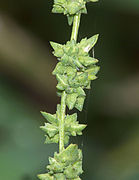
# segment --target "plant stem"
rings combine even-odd
[[[73,40],[77,41],[77,39],[79,27],[81,15],[80,12],[78,15],[77,13],[74,17],[73,25],[72,29],[71,40]]]
[[[65,117],[66,105],[65,103],[66,99],[66,94],[64,90],[61,97],[61,102],[60,115],[59,130],[59,152],[62,152],[64,149],[64,121]]]

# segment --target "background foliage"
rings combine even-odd
[[[55,77],[50,74],[55,66],[56,60],[51,53],[52,50],[49,44],[50,40],[55,42],[64,43],[69,39],[71,30],[67,23],[67,19],[61,15],[52,14],[51,10],[53,2],[44,0],[36,1],[1,0],[0,3],[0,163],[0,178],[6,180],[35,180],[38,172],[44,172],[44,167],[47,163],[48,156],[52,156],[54,151],[59,147],[52,145],[44,145],[43,134],[39,128],[39,124],[43,124],[44,120],[39,111],[42,110],[49,112],[54,113],[59,99],[56,95],[56,82]],[[84,137],[72,138],[72,142],[77,143],[83,148],[84,160],[84,169],[86,173],[83,175],[83,179],[94,180],[139,180],[139,174],[139,95],[139,73],[138,69],[139,65],[139,49],[138,45],[139,37],[138,31],[139,27],[139,4],[138,0],[121,0],[105,0],[98,3],[88,5],[88,15],[83,15],[79,35],[80,39],[87,36],[89,37],[99,32],[100,38],[95,49],[95,56],[99,58],[101,68],[98,80],[92,83],[92,90],[88,92],[85,109],[81,114],[79,119],[81,123],[88,123],[88,126],[84,132]]]

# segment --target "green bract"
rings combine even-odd
[[[83,173],[82,166],[82,152],[75,143],[68,146],[70,136],[82,135],[82,131],[85,129],[86,125],[80,124],[77,120],[77,113],[71,114],[66,114],[66,106],[71,110],[75,108],[82,111],[86,95],[85,89],[90,89],[91,81],[97,78],[96,74],[97,74],[99,70],[99,66],[97,66],[98,60],[90,56],[90,50],[94,47],[97,42],[98,38],[98,34],[91,37],[82,39],[79,43],[76,42],[78,33],[79,25],[80,21],[81,13],[87,13],[86,6],[86,2],[95,2],[98,0],[54,0],[54,3],[52,11],[55,13],[64,13],[68,18],[68,22],[70,26],[73,21],[73,27],[70,41],[63,45],[55,42],[50,42],[53,49],[53,53],[56,57],[58,61],[57,65],[53,71],[53,75],[55,75],[58,82],[57,87],[57,94],[61,99],[61,103],[57,105],[57,110],[55,114],[45,113],[47,112],[41,112],[47,122],[45,122],[44,126],[39,127],[45,132],[46,139],[44,143],[59,143],[59,153],[55,152],[53,157],[49,157],[49,165],[47,165],[47,173],[38,175],[39,180],[81,180],[79,176]],[[65,145],[67,146],[65,149]]]
[[[59,108],[60,110],[60,105],[58,105],[57,108],[57,113],[55,115],[51,115],[51,114],[45,112],[41,112],[42,114],[49,123],[45,123],[45,125],[40,127],[46,134],[46,139],[45,143],[58,143],[59,141],[59,119],[60,113]],[[65,122],[64,126],[65,134],[64,143],[67,144],[69,140],[69,136],[83,135],[82,134],[82,130],[87,126],[79,123],[77,120],[77,115],[75,112],[74,114],[65,116]]]
[[[68,180],[73,180],[77,179],[78,180],[80,179],[79,176],[83,171],[82,168],[82,153],[80,149],[78,149],[78,146],[73,144],[70,144],[63,152],[59,153],[55,153],[53,158],[50,157],[49,160],[50,165],[47,166],[48,172],[49,173],[38,175],[39,179],[44,180],[54,179],[63,180],[67,179]]]
[[[99,67],[95,65],[98,61],[98,60],[89,56],[89,52],[95,45],[97,41],[98,37],[98,35],[96,35],[88,39],[87,38],[83,39],[80,43],[76,43],[74,40],[70,41],[69,41],[64,45],[59,44],[54,42],[50,42],[54,50],[54,55],[58,58],[59,62],[53,72],[53,74],[57,76],[56,77],[58,81],[57,87],[59,96],[64,89],[67,94],[66,103],[66,104],[70,110],[74,108],[74,107],[78,109],[80,111],[82,111],[83,106],[85,97],[86,95],[84,91],[84,89],[90,89],[90,86],[91,80],[95,80],[97,78],[96,75],[99,70]]]
[[[86,3],[89,2],[96,2],[99,0],[54,0],[54,3],[52,11],[54,13],[64,13],[62,14],[67,15],[69,25],[71,25],[73,21],[74,15],[77,14],[82,13],[87,14]]]

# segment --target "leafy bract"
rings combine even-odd
[[[71,25],[73,21],[73,16],[77,14],[82,13],[87,14],[86,3],[89,2],[96,2],[99,0],[54,0],[54,3],[52,11],[54,13],[64,13],[62,14],[67,15],[68,20],[68,24]]]

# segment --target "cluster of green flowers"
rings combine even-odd
[[[57,93],[61,98],[61,104],[58,104],[56,114],[52,114],[44,112],[41,112],[44,117],[47,121],[44,126],[39,127],[45,132],[46,139],[44,143],[59,143],[59,153],[54,152],[54,157],[49,157],[49,164],[47,167],[48,173],[38,175],[39,180],[81,180],[79,176],[83,173],[82,166],[82,152],[76,144],[71,144],[66,148],[63,146],[68,144],[70,136],[82,135],[82,131],[87,125],[81,124],[77,121],[77,113],[69,115],[65,113],[66,109],[66,105],[71,111],[74,107],[80,111],[83,109],[84,101],[86,96],[85,89],[90,89],[91,81],[97,79],[96,75],[99,70],[99,66],[97,66],[98,60],[90,56],[89,52],[95,45],[98,39],[98,35],[95,35],[88,39],[86,38],[82,39],[78,44],[76,41],[77,32],[80,19],[80,13],[87,13],[86,6],[86,2],[95,2],[98,0],[54,0],[53,11],[55,13],[63,13],[67,15],[69,24],[71,25],[74,17],[76,17],[73,25],[73,36],[75,32],[74,38],[72,37],[70,41],[63,45],[53,42],[49,42],[54,50],[53,54],[57,57],[58,61],[59,61],[54,70],[52,75],[55,75],[58,82],[57,86]],[[77,28],[76,31],[74,28]]]
[[[53,115],[45,112],[42,112],[42,114],[46,119],[49,123],[45,123],[45,125],[43,126],[41,126],[41,128],[46,134],[46,139],[45,143],[49,144],[50,143],[58,143],[59,141],[59,130],[60,132],[59,125],[60,108],[60,104],[57,105],[57,110],[56,114]],[[68,144],[69,140],[69,136],[83,135],[82,134],[82,130],[87,126],[79,123],[77,120],[77,113],[75,113],[71,115],[66,115],[65,118],[64,129],[65,133],[64,140],[64,144]]]
[[[79,13],[83,13],[85,14],[87,13],[86,4],[88,2],[96,2],[99,0],[54,0],[54,3],[52,11],[54,13],[64,13],[62,14],[67,15],[69,25],[71,25],[73,21],[74,15]]]
[[[83,172],[82,169],[82,154],[81,150],[78,149],[77,145],[71,144],[62,152],[60,153],[55,153],[53,158],[50,157],[49,160],[50,165],[47,166],[47,168],[49,171],[49,173],[39,175],[38,177],[42,180],[81,180],[79,177],[79,175]]]
[[[59,62],[53,72],[56,77],[58,81],[57,88],[59,97],[62,93],[64,90],[67,94],[66,99],[66,104],[71,111],[74,107],[81,111],[83,107],[84,101],[86,95],[84,89],[90,89],[91,80],[97,79],[96,75],[99,70],[99,66],[95,64],[99,61],[89,56],[89,52],[96,43],[98,38],[98,34],[88,39],[84,38],[81,42],[76,44],[74,40],[70,41],[65,45],[62,45],[57,43],[51,42],[51,44],[54,50],[54,55],[58,58]],[[82,173],[82,154],[80,150],[78,150],[76,145],[69,145],[63,152],[59,154],[55,153],[54,158],[49,158],[50,165],[46,166],[50,173],[39,175],[38,177],[42,180],[53,180],[57,179],[60,180],[71,179],[77,180],[81,179],[77,176]],[[40,128],[46,133],[46,139],[45,143],[59,143],[59,133],[60,129],[59,128],[60,108],[61,104],[57,104],[57,111],[54,115],[44,112],[41,113],[49,123],[44,123],[46,124]],[[64,143],[68,144],[69,140],[69,136],[82,135],[82,131],[87,125],[80,124],[77,120],[77,113],[73,113],[75,114],[65,116],[64,131],[65,136],[64,137]]]
[[[53,47],[54,51],[54,55],[58,58],[59,62],[53,72],[53,74],[57,76],[56,77],[58,81],[57,87],[58,91],[58,95],[61,95],[62,91],[64,91],[67,93],[66,104],[68,106],[69,110],[71,110],[75,107],[76,108],[80,111],[82,111],[83,106],[85,98],[85,93],[84,89],[90,89],[91,80],[95,80],[97,78],[96,75],[99,70],[99,67],[95,65],[98,61],[98,60],[89,56],[89,52],[96,43],[98,38],[98,34],[88,39],[87,38],[83,39],[82,39],[80,43],[76,43],[74,40],[68,41],[66,45],[62,45],[57,43],[51,42],[51,46]]]

